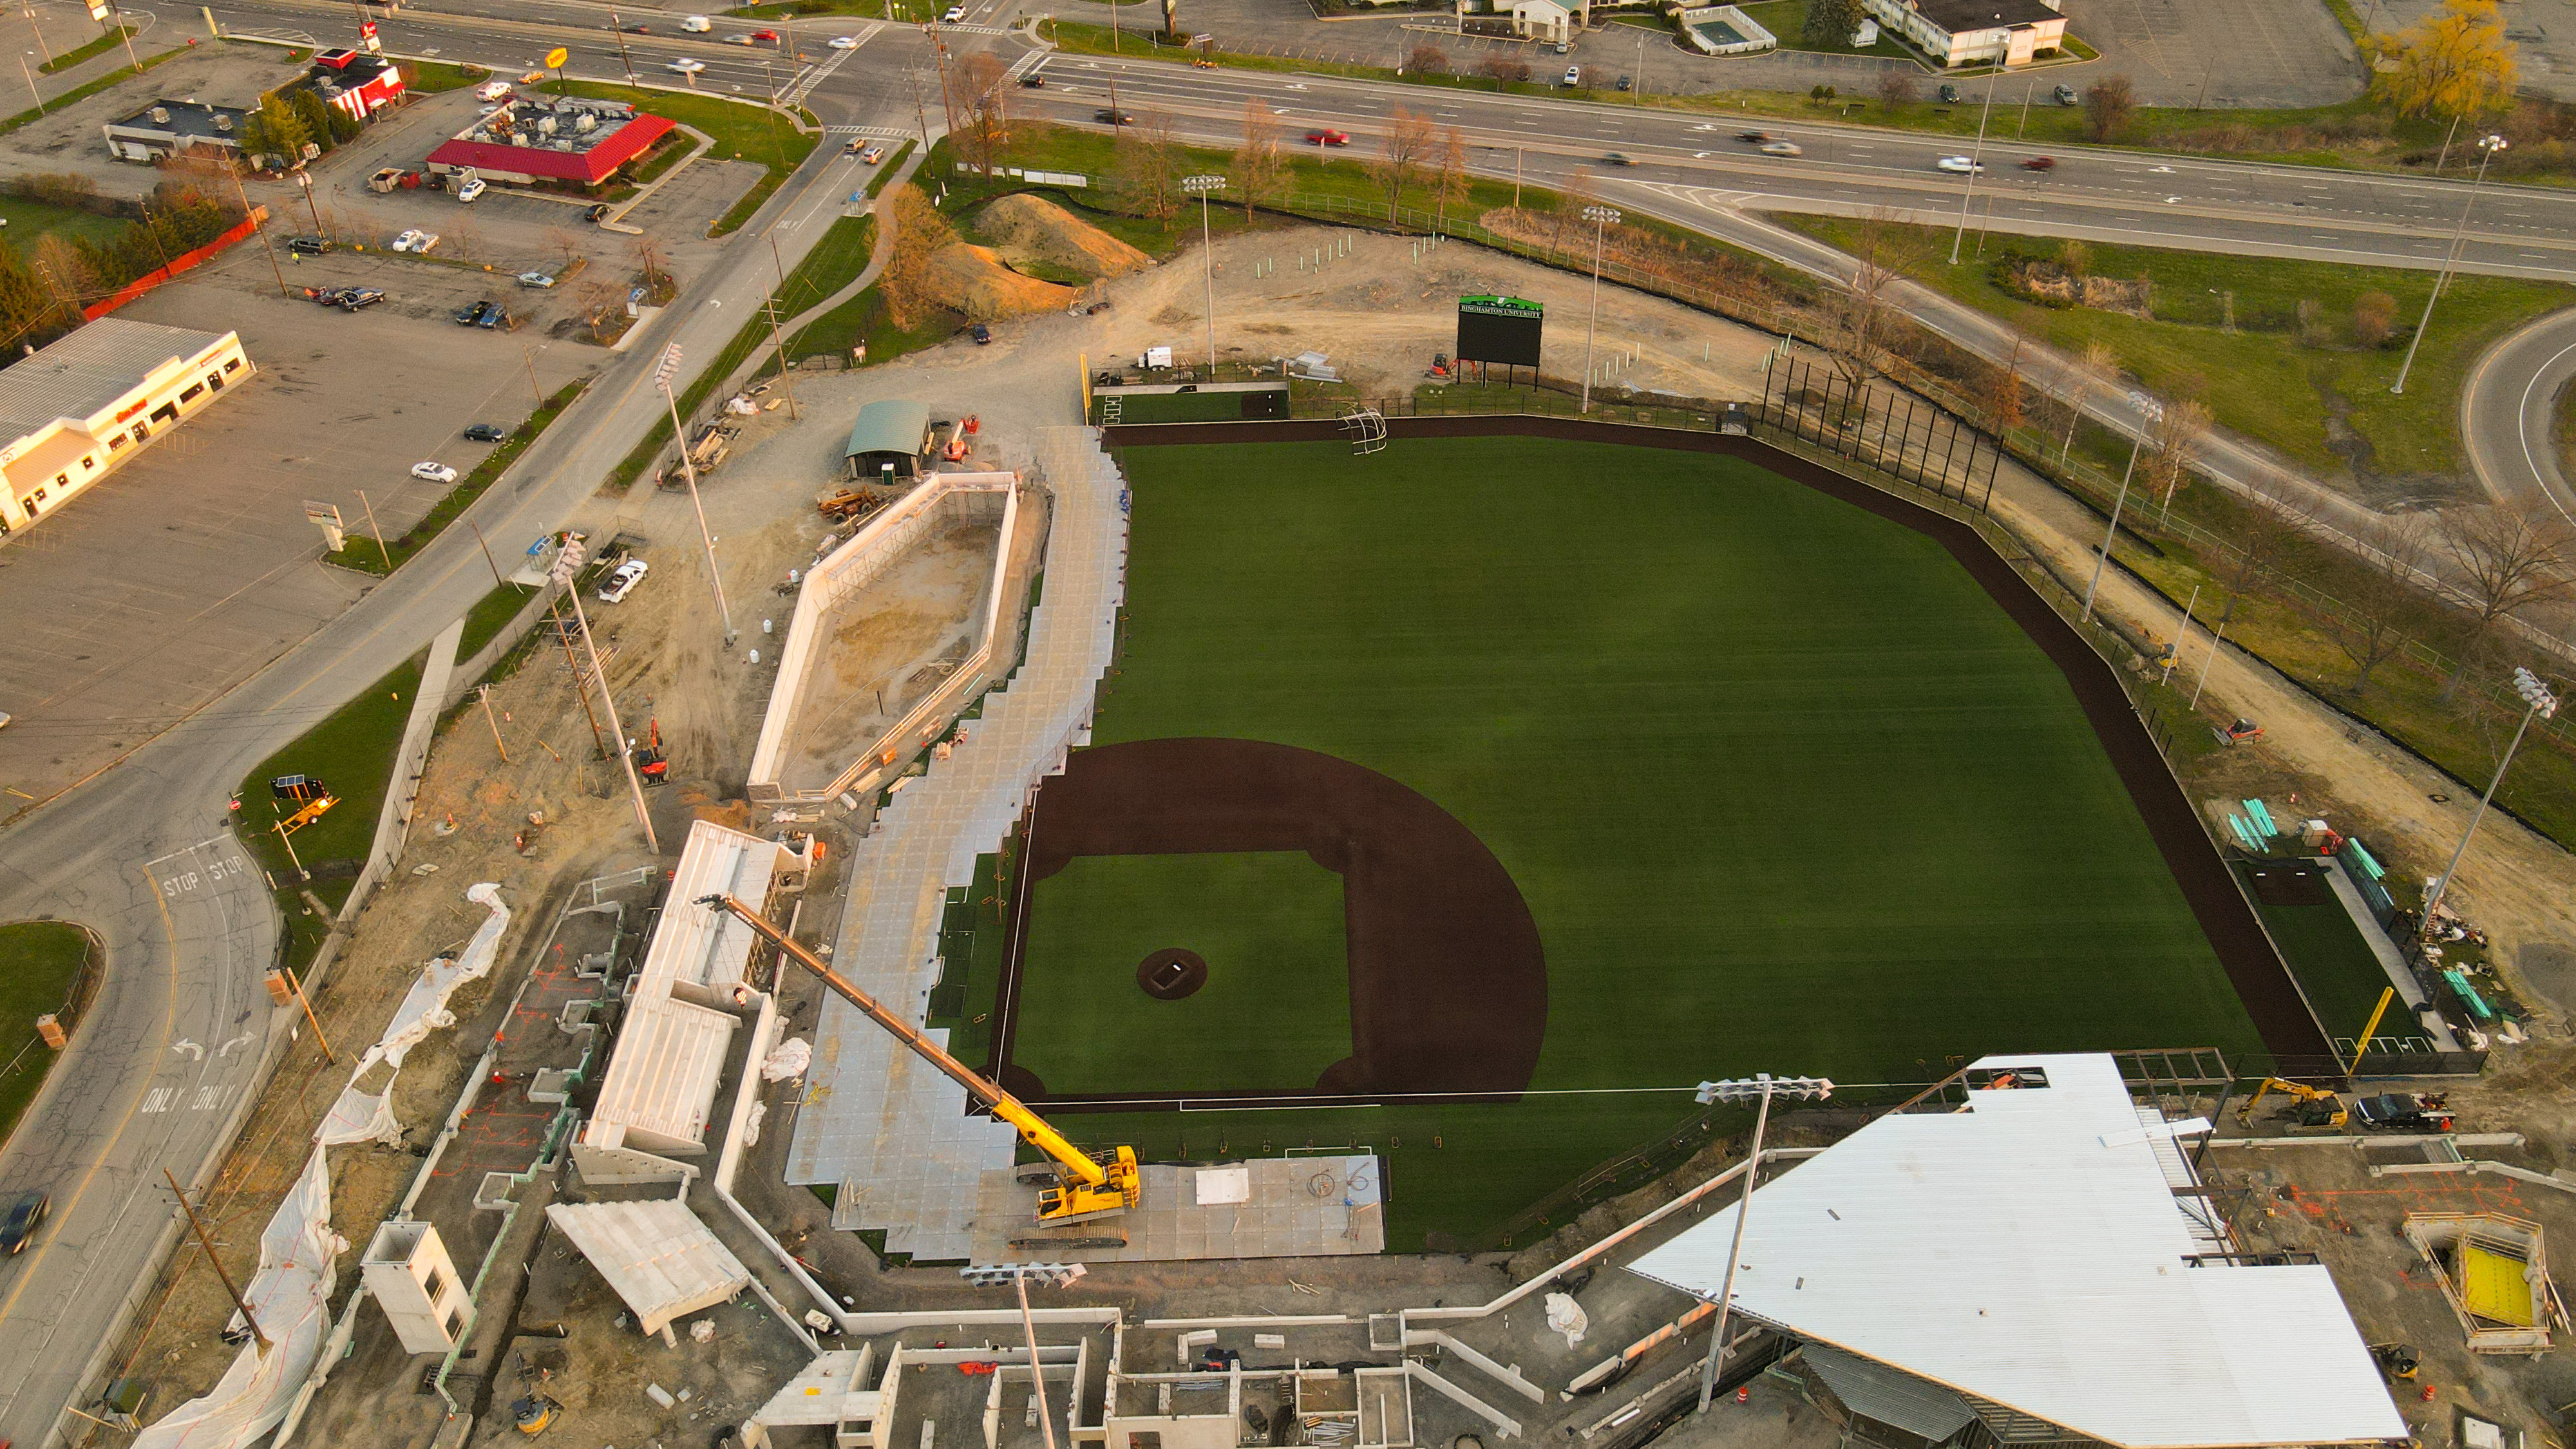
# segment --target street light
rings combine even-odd
[[[2509,147],[2509,142],[2499,135],[2490,134],[2476,142],[2482,154],[2480,165],[2464,204],[2460,219],[2415,334],[2411,339],[2398,377],[2391,389],[2392,394],[2402,395],[2412,362],[2431,317],[2435,303],[2446,285],[2462,243],[2476,195],[2494,155]]]
[[[2079,625],[2090,621],[2099,584],[2114,542],[2126,495],[2143,442],[2147,425],[2163,419],[2163,405],[2142,396],[2132,396],[2142,411],[2142,420],[2133,438],[2133,447],[2123,474],[2104,540],[2089,584]]]
[[[605,674],[576,585],[585,557],[580,543],[567,539],[549,572],[552,581],[563,588],[572,605],[600,697],[606,707],[619,758],[629,783],[632,802],[649,847],[658,855],[658,842],[623,728]]]
[[[1043,1430],[1046,1449],[1056,1449],[1056,1438],[1049,1418],[1027,1286],[1032,1277],[1049,1286],[1065,1287],[1086,1274],[1086,1266],[1078,1262],[1067,1264],[1006,1264],[962,1267],[961,1275],[977,1287],[991,1287],[1006,1281],[1015,1286],[1028,1344],[1028,1357],[1038,1415]]]
[[[730,620],[729,608],[723,591],[712,539],[705,520],[688,440],[681,427],[673,387],[674,376],[682,358],[680,345],[675,342],[668,345],[654,373],[654,381],[665,396],[706,555],[710,579],[722,619],[725,644],[729,647],[736,636]]]
[[[1619,223],[1622,214],[1615,208],[1599,205],[1585,207],[1582,216],[1596,223],[1596,248],[1592,272],[1591,311],[1587,321],[1586,374],[1582,390],[1579,411],[1588,414],[1597,327],[1598,288],[1604,235],[1608,224]]]
[[[1752,1078],[1700,1083],[1695,1099],[1703,1105],[1758,1099],[1757,1120],[1746,1165],[1744,1186],[1737,1204],[1737,1217],[1717,1305],[1712,1346],[1703,1366],[1697,1411],[1706,1414],[1713,1400],[1720,1358],[1724,1352],[1733,1283],[1743,1244],[1750,1203],[1759,1173],[1769,1106],[1774,1094],[1819,1100],[1830,1096],[1834,1084],[1823,1078],[1775,1078],[1765,1072]]]
[[[45,115],[43,102],[26,62],[26,57],[34,52],[22,52],[21,62],[22,74],[26,80],[39,117]]]
[[[1981,111],[1979,135],[1970,157],[1963,197],[1961,218],[1954,242],[1950,265],[1958,265],[1977,174],[1981,168],[1982,144],[1994,94],[1995,81],[1991,77]]]
[[[1210,377],[1213,381],[1218,359],[1217,353],[1212,280],[1212,252],[1209,237],[1209,219],[1210,193],[1225,188],[1228,179],[1221,175],[1195,175],[1184,178],[1181,183],[1184,192],[1199,195],[1202,202],[1203,275],[1205,279],[1210,357]]]
[[[2439,906],[2533,717],[2554,718],[2560,701],[2530,669],[2518,667],[2514,670],[2515,690],[2527,703],[2526,712],[2476,809],[2459,845],[2445,870],[2427,896],[2423,916],[2425,930],[2430,930],[2435,909]]]

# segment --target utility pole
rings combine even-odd
[[[1961,217],[1950,261],[1953,266],[1958,265],[1977,174],[1981,169],[1982,144],[1991,110],[1995,83],[1991,78],[1981,113],[1979,133],[1970,160],[1963,197]]]
[[[271,263],[273,275],[282,296],[291,296],[292,292],[283,280],[282,271],[277,262],[273,245],[267,237],[264,226],[255,225],[254,229],[260,237],[265,251]],[[236,191],[247,221],[254,219],[256,214],[249,201],[238,170],[234,168],[231,173],[236,185]]]
[[[1049,1286],[1064,1287],[1086,1275],[1087,1268],[1079,1262],[1066,1264],[1006,1264],[990,1266],[970,1266],[960,1270],[962,1277],[975,1286],[988,1287],[1008,1280],[1015,1287],[1027,1342],[1035,1406],[1044,1437],[1045,1449],[1058,1449],[1045,1394],[1032,1313],[1028,1296],[1028,1280],[1033,1277]]]
[[[371,533],[379,544],[380,553],[388,575],[393,571],[393,562],[372,510],[371,504],[363,490],[354,490],[360,498],[368,519]]]
[[[1732,1241],[1717,1303],[1712,1344],[1702,1372],[1697,1412],[1705,1414],[1712,1405],[1721,1360],[1726,1350],[1733,1280],[1742,1251],[1750,1204],[1759,1175],[1769,1106],[1774,1095],[1787,1095],[1820,1100],[1830,1096],[1834,1084],[1822,1078],[1776,1078],[1762,1072],[1754,1078],[1702,1083],[1696,1097],[1703,1106],[1722,1101],[1739,1102],[1749,1096],[1758,1099],[1757,1119],[1746,1164],[1744,1185],[1738,1200]]]
[[[1592,272],[1591,305],[1587,320],[1586,373],[1578,412],[1588,414],[1590,389],[1592,385],[1597,325],[1598,291],[1605,225],[1620,221],[1621,213],[1614,208],[1598,205],[1584,207],[1583,218],[1596,222],[1596,249]]]
[[[532,390],[532,395],[537,406],[542,408],[546,398],[538,383],[533,367],[533,351],[523,343],[523,358]]]
[[[549,613],[565,652],[568,665],[594,739],[595,746],[604,759],[609,749],[601,734],[601,727],[587,688],[581,683],[582,668],[572,644],[572,630],[568,627],[558,603]],[[566,583],[566,593],[570,592],[571,586]]]
[[[487,719],[501,762],[505,764],[510,763],[505,744],[497,727],[497,721],[493,713],[489,697],[491,688],[489,684],[479,686],[478,698]]]
[[[26,62],[26,53],[22,52],[20,59],[22,74],[27,84],[38,115],[41,117],[45,115],[44,104]]]
[[[43,36],[40,23],[32,7],[32,0],[22,0],[22,8],[42,52],[46,69],[51,70],[54,62],[49,43]]]
[[[2492,134],[2480,139],[2477,144],[2482,156],[2478,171],[2463,205],[2461,216],[2440,271],[2414,335],[2411,339],[2397,379],[2391,389],[2392,394],[2403,394],[2405,384],[2422,337],[2428,328],[2435,304],[2445,287],[2458,256],[2476,196],[2492,157],[2510,145],[2501,135]]]
[[[781,256],[773,228],[767,235],[773,255],[773,264],[776,286],[771,295],[769,312],[773,335],[773,344],[778,349],[780,381],[785,391],[792,421],[802,419],[796,398],[778,318],[779,293],[783,291],[785,278]]]
[[[336,1058],[300,980],[290,967],[278,967],[281,986],[299,1003],[326,1059],[326,1064],[336,1065]]]
[[[480,531],[479,526],[469,519],[469,526],[477,538],[479,547],[496,582],[496,589],[505,585],[506,581],[497,568],[497,564],[490,552],[487,541]]]
[[[629,784],[632,803],[649,848],[658,854],[659,848],[640,781],[620,723],[601,661],[575,583],[583,558],[580,544],[567,541],[554,566],[554,577],[564,588],[572,603],[576,620],[588,654],[591,670],[616,736],[616,754]]]
[[[317,236],[326,234],[318,213],[318,206],[313,199],[314,183],[310,172],[299,171],[296,175],[297,182],[308,204],[308,211],[314,223],[314,231]]]
[[[680,346],[675,342],[668,345],[654,375],[657,386],[664,392],[680,453],[682,464],[706,555],[710,579],[722,620],[724,642],[729,648],[735,637],[715,555],[712,538],[706,523],[688,440],[681,427],[672,384],[682,356]]]
[[[113,26],[122,36],[124,47],[128,55],[130,65],[138,74],[142,69],[139,59],[136,55],[132,42],[133,28],[124,23],[121,11],[114,0],[106,0]]]
[[[612,23],[612,33],[620,53],[621,61],[629,86],[636,85],[636,79],[630,55],[623,39],[624,28],[621,19],[612,7],[611,13]]]
[[[253,1315],[248,1304],[219,1260],[203,1223],[170,1169],[165,1167],[165,1178],[190,1222],[209,1262],[250,1329],[263,1357],[273,1346]]]

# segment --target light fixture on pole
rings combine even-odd
[[[1198,195],[1202,202],[1203,277],[1205,281],[1208,322],[1210,375],[1212,381],[1218,360],[1213,300],[1212,255],[1209,239],[1209,216],[1210,194],[1227,186],[1227,178],[1221,175],[1195,175],[1183,178],[1181,185],[1184,192]]]
[[[1970,156],[1963,195],[1961,220],[1956,234],[1950,264],[1954,266],[1959,263],[1976,178],[1981,168],[1982,146],[1994,93],[1995,81],[1991,78],[1981,111],[1980,124],[1977,140]]]
[[[2474,813],[2460,843],[2445,870],[2427,895],[2423,915],[2425,929],[2430,931],[2435,909],[2440,905],[2490,803],[2512,761],[2513,757],[2533,718],[2553,718],[2560,702],[2551,690],[2530,669],[2518,667],[2514,670],[2514,687],[2528,708]]]
[[[2098,587],[2112,548],[2125,502],[2125,497],[2143,442],[2147,426],[2163,419],[2162,405],[2141,395],[2133,397],[2142,410],[2142,419],[2133,438],[2133,447],[2123,474],[2102,547],[2089,583],[2079,624],[2091,620]]]
[[[674,342],[668,345],[654,373],[655,384],[664,393],[707,560],[711,585],[720,610],[725,644],[729,647],[736,637],[722,585],[712,540],[705,520],[688,439],[682,430],[672,385],[682,356],[680,345]]]
[[[1084,1276],[1088,1269],[1079,1262],[1062,1264],[1009,1264],[969,1266],[961,1269],[961,1276],[977,1287],[992,1287],[1008,1281],[1016,1290],[1028,1346],[1028,1358],[1038,1418],[1043,1429],[1046,1449],[1057,1449],[1057,1442],[1047,1407],[1032,1314],[1028,1297],[1028,1283],[1033,1278],[1050,1287],[1064,1287]]]
[[[2406,381],[2422,337],[2428,328],[2435,304],[2446,285],[2458,255],[2478,190],[2494,155],[2509,148],[2509,142],[2500,135],[2489,134],[2476,142],[2482,153],[2480,165],[2464,203],[2460,219],[2415,334],[2411,339],[2398,377],[2391,389],[2392,394],[2403,394]]]
[[[632,802],[649,847],[658,854],[658,842],[627,739],[617,715],[612,694],[579,595],[577,581],[585,558],[580,543],[567,538],[550,571],[551,580],[563,588],[573,606],[575,619],[587,653],[590,670],[608,714],[609,723],[619,759],[629,783]]]
[[[1711,1348],[1703,1365],[1697,1411],[1705,1414],[1712,1404],[1721,1358],[1725,1350],[1733,1281],[1743,1245],[1746,1221],[1760,1168],[1769,1107],[1774,1095],[1820,1100],[1830,1096],[1834,1084],[1824,1078],[1776,1078],[1764,1072],[1752,1078],[1700,1083],[1696,1096],[1701,1105],[1757,1100],[1757,1119],[1746,1164],[1744,1186],[1737,1203],[1736,1221],[1718,1300]]]
[[[1589,414],[1589,392],[1592,381],[1597,324],[1598,292],[1604,233],[1608,224],[1619,223],[1622,213],[1609,206],[1594,205],[1583,208],[1582,217],[1596,222],[1596,247],[1592,272],[1591,309],[1587,322],[1586,375],[1582,390],[1579,411]]]

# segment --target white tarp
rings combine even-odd
[[[207,1395],[182,1405],[134,1437],[133,1449],[239,1449],[266,1434],[280,1422],[316,1363],[329,1326],[328,1302],[334,1279],[334,1260],[349,1245],[333,1232],[330,1221],[329,1178],[323,1149],[316,1148],[299,1180],[262,1233],[259,1268],[242,1295],[272,1346],[264,1355],[255,1342],[245,1344],[226,1374]]]
[[[400,1067],[409,1049],[435,1030],[453,1025],[455,1018],[444,1005],[457,987],[488,974],[496,959],[499,943],[511,917],[495,883],[480,883],[467,889],[466,898],[486,906],[490,914],[455,960],[435,959],[428,963],[405,997],[379,1043],[362,1058],[361,1069],[377,1060],[387,1060]]]
[[[1201,1169],[1195,1172],[1194,1196],[1197,1207],[1248,1203],[1251,1197],[1250,1169],[1243,1167]]]
[[[335,1102],[316,1131],[315,1140],[319,1145],[330,1146],[369,1141],[392,1144],[400,1137],[401,1129],[391,1106],[391,1083],[381,1096],[361,1091],[353,1080]]]
[[[802,1075],[809,1069],[811,1058],[811,1046],[802,1038],[788,1038],[770,1052],[761,1066],[761,1074],[764,1080],[774,1083]]]

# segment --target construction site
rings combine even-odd
[[[1034,1066],[1044,1003],[1019,975],[1057,860],[1033,860],[1047,791],[1103,809],[1075,762],[1131,751],[1173,591],[1139,593],[1133,568],[1173,537],[1133,455],[1083,419],[1085,362],[1152,342],[1140,320],[1058,321],[1004,387],[972,384],[957,342],[882,369],[799,384],[808,423],[756,409],[691,443],[725,554],[724,633],[684,496],[645,484],[603,531],[653,568],[614,603],[579,571],[586,618],[532,604],[529,640],[493,669],[433,648],[392,867],[305,1000],[318,1040],[281,1069],[195,1217],[203,1222],[74,1439],[149,1446],[828,1445],[835,1449],[1477,1448],[1503,1440],[1809,1445],[2563,1445],[2568,1319],[2546,1248],[2576,1226],[2576,1168],[2554,1148],[2576,1124],[2557,1035],[2458,1081],[2274,1074],[2280,1033],[2253,1001],[2199,1018],[2238,1035],[2164,1050],[1926,1045],[1911,1080],[1796,1077],[1838,1034],[1739,1041],[1641,1107],[1551,1083],[1540,1040],[1583,1025],[1542,877],[1496,867],[1454,782],[1388,789],[1301,835],[1281,824],[1321,768],[1242,751],[1205,767],[1278,785],[1188,810],[1183,844],[1141,827],[1096,860],[1158,863],[1226,852],[1266,883],[1311,864],[1342,878],[1322,918],[1328,999],[1285,962],[1237,1014],[1284,1039],[1310,1004],[1335,1030],[1308,1080],[1174,1091],[1055,1089]],[[1382,841],[1498,875],[1478,915],[1518,911],[1527,938],[1385,934]],[[1116,1013],[1234,1000],[1233,958],[1181,938],[1067,965]],[[1434,332],[1379,283],[1332,320],[1349,364],[1391,370]],[[1758,405],[1760,349],[1733,333],[1659,361],[1668,379]],[[1363,955],[1440,982],[1462,1023],[1388,1030]],[[1422,1204],[1471,1174],[1511,1209],[1443,1236]],[[1283,439],[1368,463],[1390,429],[1324,424]],[[1196,907],[1264,937],[1282,920],[1213,893]],[[1741,458],[1796,483],[1810,456],[1747,441]],[[1482,1122],[1561,1133],[1579,1171]],[[1146,271],[1117,295],[1164,304],[1193,279]],[[1296,574],[1330,550],[1282,534],[1277,569]]]

